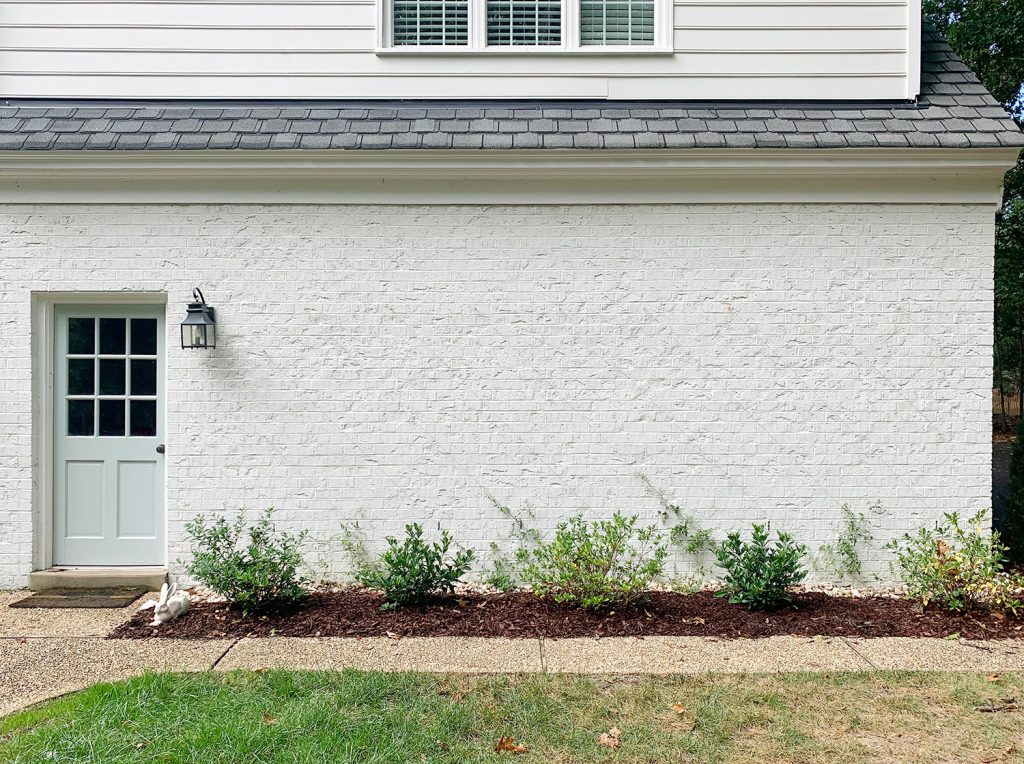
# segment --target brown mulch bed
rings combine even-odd
[[[921,612],[909,601],[877,597],[865,598],[837,597],[815,592],[797,594],[791,606],[773,613],[751,612],[706,592],[691,594],[656,592],[643,605],[607,612],[590,612],[549,602],[527,593],[460,596],[422,608],[380,611],[381,596],[363,591],[317,592],[301,608],[266,616],[245,618],[221,604],[198,603],[184,617],[158,628],[151,627],[149,611],[143,611],[110,633],[109,638],[135,639],[158,638],[203,639],[246,636],[331,637],[433,637],[438,636],[532,638],[540,637],[699,636],[726,638],[760,638],[779,635],[874,637],[946,637],[956,634],[966,639],[1024,638],[1024,620],[982,612],[959,616],[937,611]]]

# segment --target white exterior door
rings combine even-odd
[[[77,305],[56,307],[55,314],[53,509],[54,513],[54,563],[58,565],[93,566],[164,565],[164,459],[163,452],[164,308],[160,306],[110,306]]]

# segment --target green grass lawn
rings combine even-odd
[[[986,763],[1024,760],[1024,714],[1020,711],[980,712],[978,706],[1024,696],[1024,675],[859,674],[590,678],[544,675],[480,677],[348,672],[330,673],[274,671],[178,675],[156,674],[117,684],[106,684],[0,720],[0,760],[6,764],[29,762],[191,762],[205,764],[257,762],[351,762],[359,764],[437,762],[688,762],[742,764],[758,762],[928,762]],[[526,753],[494,752],[502,736],[528,747]],[[600,734],[619,729],[617,749],[599,743]]]

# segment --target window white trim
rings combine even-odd
[[[384,56],[430,55],[434,56],[497,55],[584,55],[588,56],[619,55],[641,56],[648,55],[673,55],[673,0],[655,0],[655,17],[654,42],[650,45],[580,45],[580,0],[562,0],[562,39],[560,45],[516,46],[487,46],[486,10],[487,0],[469,0],[469,45],[405,46],[393,46],[392,0],[376,0],[377,20],[377,43],[376,54]]]

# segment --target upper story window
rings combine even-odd
[[[383,4],[381,46],[395,51],[445,52],[560,51],[599,52],[606,50],[642,52],[646,49],[655,52],[670,49],[671,0],[378,0]]]

